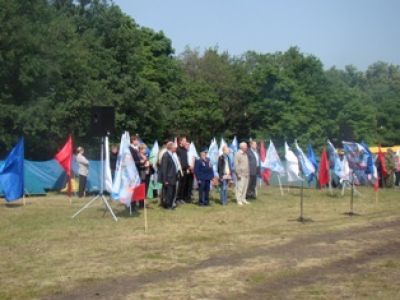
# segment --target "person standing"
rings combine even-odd
[[[113,180],[114,179],[116,170],[117,161],[118,159],[119,147],[118,145],[114,145],[111,147],[110,160],[110,167]]]
[[[187,194],[188,186],[187,188],[188,182],[188,173],[190,173],[190,170],[188,162],[188,151],[186,147],[187,141],[186,137],[181,137],[177,140],[179,145],[176,152],[179,159],[180,165],[181,165],[182,175],[179,180],[178,190],[177,197],[177,201],[180,203],[184,203],[186,202],[188,197]]]
[[[230,152],[230,148],[226,145],[222,148],[223,154],[219,156],[218,163],[218,170],[220,189],[220,197],[221,203],[222,205],[226,205],[228,200],[228,187],[230,182],[232,182],[232,171],[231,164],[229,156]]]
[[[136,167],[139,172],[140,166],[140,162],[139,145],[140,145],[139,136],[136,134],[131,136],[131,144],[129,148],[133,159]]]
[[[396,153],[395,158],[395,187],[400,188],[400,150]]]
[[[249,179],[249,164],[247,152],[247,144],[243,141],[239,146],[240,148],[237,153],[235,157],[235,170],[237,178],[236,189],[236,197],[238,205],[249,204],[249,203],[246,199],[246,195]]]
[[[167,151],[164,154],[161,160],[159,179],[163,186],[162,194],[163,194],[162,200],[162,204],[164,208],[168,208],[170,209],[175,207],[174,202],[176,191],[177,177],[178,167],[173,155],[176,150],[176,145],[172,142],[168,142],[166,146]]]
[[[259,155],[257,149],[257,142],[253,140],[253,141],[250,142],[250,148],[247,152],[249,163],[249,181],[247,190],[246,195],[246,199],[256,199],[256,191],[257,179],[258,175],[260,172],[260,162]]]
[[[207,156],[208,151],[205,147],[200,154],[200,159],[196,160],[195,164],[194,173],[197,179],[198,184],[199,196],[199,206],[205,206],[209,205],[209,194],[211,181],[214,177],[214,173],[210,160]]]
[[[84,155],[84,148],[82,147],[78,147],[77,149],[77,153],[76,160],[78,164],[79,182],[79,190],[78,194],[79,198],[83,197],[85,194],[88,173],[89,171],[89,162],[85,156]]]

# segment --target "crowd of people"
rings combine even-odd
[[[256,142],[252,140],[248,151],[248,144],[244,142],[239,145],[239,149],[234,158],[234,164],[231,162],[230,149],[226,144],[222,149],[222,154],[218,157],[217,172],[214,171],[208,152],[207,148],[201,149],[199,158],[190,160],[189,155],[189,150],[190,144],[186,137],[180,137],[175,144],[173,141],[165,141],[163,147],[159,153],[157,171],[158,169],[158,180],[162,185],[162,189],[160,197],[162,206],[168,209],[172,209],[180,204],[193,202],[192,190],[194,179],[197,183],[198,193],[198,205],[202,206],[206,206],[210,205],[209,195],[211,186],[219,186],[221,204],[225,206],[228,202],[228,187],[234,183],[234,176],[236,179],[236,200],[238,205],[250,204],[248,200],[256,198],[256,183],[260,168],[260,161]]]
[[[141,182],[145,184],[147,194],[152,175],[156,173],[156,178],[162,187],[158,192],[161,206],[167,209],[174,209],[178,205],[193,202],[193,186],[197,187],[198,193],[198,206],[210,206],[209,196],[211,187],[218,187],[220,195],[220,203],[226,206],[228,202],[228,187],[235,185],[235,193],[236,203],[240,206],[250,204],[249,200],[256,200],[256,189],[257,179],[260,175],[261,163],[257,142],[253,140],[240,143],[238,151],[233,156],[230,148],[226,145],[222,147],[222,151],[217,160],[217,170],[214,169],[208,154],[208,148],[202,148],[198,158],[189,155],[190,143],[186,137],[180,137],[175,141],[165,140],[158,154],[156,166],[149,160],[147,146],[140,140],[138,135],[132,135],[131,139],[130,152],[138,173]],[[78,147],[76,159],[79,167],[79,198],[84,195],[89,164],[84,155],[83,147]],[[400,156],[396,155],[394,159],[394,170],[395,186],[400,187]],[[118,154],[118,147],[113,145],[110,156],[112,173],[115,172]],[[132,202],[135,207],[137,202],[140,209],[144,206],[144,200]]]

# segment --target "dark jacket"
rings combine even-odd
[[[206,161],[204,161],[200,159],[196,159],[195,163],[194,172],[196,176],[197,180],[201,181],[210,180],[214,178],[214,174],[213,169],[208,158],[206,158]]]
[[[249,162],[249,175],[251,176],[255,176],[259,174],[260,170],[260,166],[261,165],[257,164],[257,160],[256,157],[251,149],[248,149],[247,153]]]
[[[189,168],[188,159],[188,152],[186,148],[179,146],[176,151],[178,157],[180,161],[181,166],[183,171],[185,171]]]
[[[133,159],[135,164],[138,171],[140,170],[140,158],[139,151],[135,149],[131,146],[129,148]]]
[[[164,185],[167,181],[169,185],[176,185],[177,179],[177,171],[176,166],[171,156],[168,151],[164,153],[164,154],[161,161],[161,165],[158,176],[159,176],[159,182],[163,183]]]
[[[225,160],[224,156],[226,155],[220,155],[218,159],[218,171],[219,179],[222,180],[224,175],[225,165]],[[230,174],[232,175],[231,163],[230,160],[229,156],[227,156],[227,159],[229,167]]]

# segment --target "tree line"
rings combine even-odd
[[[12,1],[0,0],[0,154],[2,158],[22,134],[26,140],[25,157],[32,159],[50,159],[71,132],[76,142],[90,148],[96,144],[90,134],[90,114],[92,105],[112,105],[116,111],[116,132],[121,133],[125,130],[140,134],[147,143],[186,134],[199,145],[206,145],[212,137],[229,139],[236,135],[240,138],[273,139],[278,146],[296,139],[303,145],[309,142],[319,149],[328,137],[335,145],[344,140],[364,141],[370,144],[394,145],[400,143],[400,66],[377,61],[364,72],[351,65],[341,70],[334,67],[325,70],[321,60],[314,55],[302,53],[298,47],[292,47],[283,52],[269,53],[247,52],[239,56],[234,56],[215,47],[202,51],[188,47],[180,54],[175,53],[170,39],[163,33],[139,25],[112,2],[103,0],[52,0]],[[113,140],[117,142],[120,136],[114,136]]]

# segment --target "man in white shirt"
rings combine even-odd
[[[89,162],[83,154],[84,154],[84,148],[82,147],[78,147],[77,149],[77,153],[76,160],[78,164],[79,184],[79,190],[78,195],[79,197],[83,197],[85,193],[85,191],[89,169]]]

